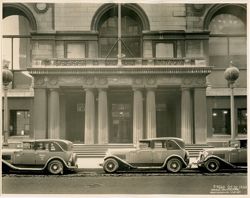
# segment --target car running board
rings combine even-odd
[[[22,171],[26,170],[30,170],[39,171],[44,170],[44,166],[43,168],[23,168],[15,166],[9,163],[4,160],[2,160],[3,163],[9,167],[15,170],[24,170]]]

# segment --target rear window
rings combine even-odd
[[[146,141],[144,141],[146,142],[143,141],[139,142],[139,148],[141,149],[145,149],[150,147],[150,142]]]
[[[179,144],[176,144],[176,142],[172,140],[168,140],[166,144],[168,150],[178,150],[181,148],[177,145]]]
[[[56,142],[61,146],[63,150],[68,151],[72,151],[73,149],[73,143],[69,142],[68,143],[59,141]]]

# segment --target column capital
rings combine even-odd
[[[59,91],[59,88],[49,88],[49,90],[50,92],[55,91]]]
[[[132,90],[135,91],[141,91],[145,88],[143,87],[132,87]]]
[[[99,91],[107,91],[108,88],[106,87],[100,87],[96,89]]]
[[[185,86],[181,86],[181,90],[184,91],[189,91],[193,88],[191,87]]]
[[[93,91],[91,92],[95,91],[95,88],[83,88],[83,89],[85,92],[89,91]]]
[[[157,87],[146,87],[146,91],[156,91]]]

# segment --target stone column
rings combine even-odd
[[[156,112],[155,95],[155,90],[151,88],[149,89],[147,89],[146,98],[146,124],[147,122],[146,128],[147,134],[147,138],[152,138],[156,137]]]
[[[55,139],[60,138],[60,115],[59,98],[59,94],[57,89],[50,89],[49,106],[49,111],[48,116],[49,120],[48,133],[48,138]]]
[[[201,144],[206,143],[207,135],[207,112],[206,93],[206,88],[204,87],[202,88],[195,88],[194,91],[194,118],[195,122],[194,123],[195,139],[195,143],[197,144]]]
[[[106,89],[99,89],[98,96],[98,144],[107,144],[108,142],[108,108],[107,97],[107,93]]]
[[[181,106],[181,138],[186,142],[184,143],[191,144],[192,142],[192,106],[191,93],[190,88],[182,88]]]
[[[60,94],[60,100],[59,98],[60,102],[60,138],[65,139],[66,139],[66,107],[65,96],[64,94]]]
[[[43,138],[41,139],[47,138],[47,130],[48,132],[47,126],[48,128],[47,121],[47,96],[46,89],[44,88],[34,88],[34,110],[34,119],[33,117],[34,123],[34,138],[36,139],[38,139]]]
[[[86,89],[85,92],[86,92],[85,107],[85,144],[94,144],[94,140],[95,134],[94,135],[95,129],[95,98],[93,89]]]
[[[137,146],[138,140],[143,138],[143,98],[142,91],[138,88],[134,88],[133,108],[133,144]]]

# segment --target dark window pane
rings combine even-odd
[[[227,135],[231,134],[230,116],[230,110],[228,109],[213,109],[212,112],[212,123],[213,133],[216,134],[223,134]]]
[[[18,136],[29,135],[30,131],[30,115],[29,111],[24,110],[24,111],[11,110],[10,113],[10,134],[11,136],[16,135]]]
[[[140,39],[138,38],[123,38],[122,41],[123,41],[122,46],[122,53],[126,54],[125,55],[125,58],[129,58],[138,57],[142,56],[140,54],[141,49],[140,51]]]
[[[247,110],[245,109],[238,109],[238,133],[243,134],[247,134]]]
[[[122,7],[121,29],[122,45],[122,51],[123,57],[128,58],[137,57],[141,57],[141,25],[136,14],[132,11],[126,8]],[[104,14],[103,22],[101,24],[99,28],[100,38],[99,43],[100,55],[101,57],[116,58],[118,57],[118,47],[117,43],[118,37],[118,25],[117,10],[113,9]]]
[[[117,41],[116,43],[117,39],[115,38],[101,38],[100,41],[100,53],[102,58],[108,57],[111,58],[117,58],[118,50],[117,45]]]

